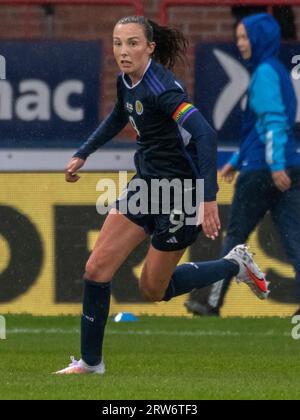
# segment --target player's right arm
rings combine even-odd
[[[77,182],[80,178],[80,177],[77,173],[78,170],[84,166],[85,160],[82,159],[78,157],[73,157],[68,164],[65,170],[65,180],[72,183]]]
[[[99,126],[83,145],[79,149],[74,155],[68,164],[65,170],[65,177],[67,182],[77,182],[80,178],[76,172],[83,167],[87,158],[98,149],[118,134],[128,123],[128,118],[123,106],[121,96],[119,84],[119,80],[118,79],[117,92],[118,90],[117,100],[113,110],[110,114]]]

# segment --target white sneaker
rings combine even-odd
[[[262,300],[267,299],[270,292],[268,287],[270,283],[266,281],[265,275],[260,269],[254,261],[253,256],[246,245],[238,245],[226,256],[223,258],[225,259],[237,262],[240,268],[240,270],[236,278],[238,282],[243,282],[247,284],[258,298]]]
[[[55,374],[60,375],[81,374],[96,374],[101,375],[105,373],[105,366],[103,361],[98,365],[93,367],[89,366],[81,359],[78,362],[72,355],[71,358],[71,362],[68,367],[59,371],[55,372]]]

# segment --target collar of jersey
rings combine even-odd
[[[152,59],[150,59],[148,64],[145,70],[141,79],[135,84],[131,86],[128,83],[125,78],[125,73],[122,74],[123,81],[127,88],[129,89],[133,89],[139,85],[142,81],[144,77],[144,76],[148,70],[151,65],[152,61]]]

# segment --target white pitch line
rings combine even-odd
[[[244,332],[242,333],[228,330],[226,331],[213,330],[203,331],[169,331],[161,330],[157,331],[145,330],[138,331],[132,330],[123,331],[113,330],[108,329],[106,332],[107,335],[116,335],[159,336],[163,335],[164,336],[193,337],[233,337],[252,336],[263,337],[268,336],[272,337],[279,336],[290,336],[290,332],[278,333],[271,330],[264,332]],[[23,328],[16,328],[12,329],[7,329],[7,334],[17,335],[20,334],[51,334],[79,334],[81,330],[74,328],[51,328],[47,329]]]

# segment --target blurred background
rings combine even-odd
[[[244,107],[249,75],[239,56],[234,37],[236,24],[244,16],[261,11],[272,12],[281,26],[283,38],[281,59],[293,74],[293,82],[300,104],[300,83],[297,66],[300,61],[300,0],[264,1],[209,0],[193,1],[135,0],[131,1],[71,0],[0,0],[0,65],[0,313],[65,314],[79,314],[81,310],[81,280],[86,259],[93,245],[104,219],[96,213],[96,204],[99,194],[96,190],[97,181],[105,176],[118,180],[120,170],[134,171],[133,156],[135,148],[135,136],[129,125],[119,136],[90,158],[79,183],[72,185],[65,184],[63,172],[66,164],[76,149],[111,110],[115,101],[117,68],[112,53],[112,31],[115,24],[121,17],[133,14],[143,14],[150,19],[181,29],[189,41],[188,62],[176,67],[176,73],[186,86],[192,99],[219,134],[219,166],[223,164],[238,147],[241,113]],[[257,252],[258,261],[272,280],[272,295],[268,302],[258,302],[245,288],[232,285],[222,311],[222,316],[291,315],[296,307],[293,271],[287,260],[268,216],[251,238],[250,243]],[[113,291],[112,312],[126,311],[151,314],[185,315],[184,296],[169,303],[143,304],[138,292],[137,281],[149,243],[144,243],[116,275]],[[204,260],[217,258],[220,250],[221,239],[213,243],[201,237],[186,253],[183,260]],[[219,199],[224,235],[234,187],[220,183]],[[300,124],[300,108],[296,120]]]

